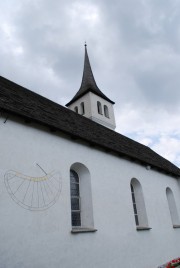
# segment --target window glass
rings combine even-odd
[[[107,106],[105,104],[104,107],[104,113],[105,117],[109,118],[109,111]]]
[[[70,181],[71,199],[71,212],[72,226],[81,226],[81,219],[80,202],[80,198],[79,183],[79,179],[78,175],[75,171],[71,170],[70,173]]]
[[[80,202],[79,198],[75,197],[72,197],[71,200],[71,209],[74,210],[78,210],[79,212],[80,208]]]
[[[83,102],[79,105],[81,105],[81,113],[82,115],[86,113],[85,112],[84,102]]]
[[[78,108],[77,105],[74,109],[75,112],[78,113]]]
[[[135,222],[138,227],[139,223],[137,209],[135,197],[134,189],[132,183],[131,185],[131,189],[132,199],[134,212]]]
[[[97,100],[97,105],[98,113],[102,115],[102,106],[100,102],[98,101]]]
[[[81,226],[81,221],[80,212],[72,212],[72,226]]]

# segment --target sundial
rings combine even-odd
[[[61,182],[61,177],[59,172],[54,171],[47,173],[37,164],[41,169],[45,173],[44,176],[38,177],[32,177],[21,173],[16,171],[10,170],[6,172],[4,177],[5,179],[5,184],[8,192],[11,197],[17,204],[26,209],[33,211],[39,211],[47,209],[53,205],[54,205],[60,195],[62,183]]]

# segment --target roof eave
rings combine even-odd
[[[71,137],[75,137],[77,139],[84,141],[88,143],[91,142],[91,144],[100,148],[102,148],[109,151],[111,153],[119,154],[117,155],[120,157],[124,157],[130,159],[134,162],[138,162],[142,164],[144,166],[150,165],[152,169],[156,169],[158,171],[159,169],[159,172],[172,175],[173,177],[178,178],[180,177],[180,170],[178,174],[178,172],[167,170],[165,168],[157,166],[153,163],[150,162],[152,161],[144,161],[133,155],[127,154],[123,152],[120,153],[118,150],[113,149],[110,147],[109,146],[100,144],[94,141],[90,141],[87,139],[77,134],[71,133],[65,129],[63,129],[51,124],[49,124],[46,122],[42,122],[42,120],[39,120],[31,116],[27,115],[23,115],[17,112],[12,111],[8,109],[2,108],[0,108],[6,112],[25,119],[29,121],[30,122],[35,122],[40,125],[48,127],[50,129],[54,128],[53,129],[60,132],[65,134]],[[80,115],[79,115],[77,116],[82,116]]]
[[[64,106],[69,107],[72,103],[76,101],[88,93],[91,92],[98,96],[114,105],[116,103],[105,96],[103,96],[94,90],[92,89],[88,89],[84,92],[83,92],[76,97],[76,96],[69,102]]]

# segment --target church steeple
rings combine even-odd
[[[109,99],[109,98],[104,95],[98,87],[94,78],[94,76],[91,67],[87,51],[87,46],[85,42],[85,49],[84,66],[83,75],[81,85],[79,90],[72,99],[71,101],[66,104],[67,107],[75,101],[84,95],[88,92],[92,92],[97,95],[108,101],[113,104],[115,103]]]
[[[115,127],[115,122],[113,106],[114,102],[104,95],[97,85],[92,71],[87,51],[87,46],[85,42],[85,51],[84,64],[83,75],[81,84],[80,88],[73,98],[66,105],[68,108],[80,114],[109,128],[114,129]]]
[[[96,84],[91,67],[87,51],[87,46],[85,43],[85,51],[84,66],[83,75],[81,84],[79,92],[80,91],[82,93],[87,90],[89,89],[90,91],[90,89],[98,92],[99,90]]]

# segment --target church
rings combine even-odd
[[[79,91],[75,95],[64,107],[45,98],[3,77],[0,77],[0,208],[0,268],[119,268],[123,267],[134,268],[154,268],[180,255],[180,169],[148,147],[120,134],[115,131],[114,102],[98,88],[91,67],[85,44],[85,52],[83,76]]]

